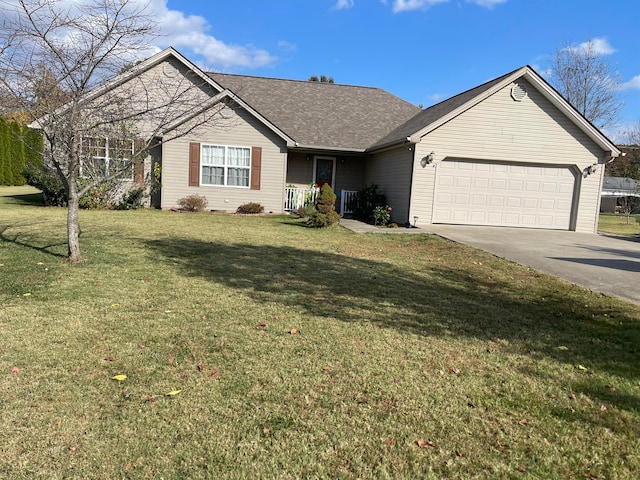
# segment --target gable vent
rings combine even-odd
[[[514,84],[511,90],[511,97],[516,101],[522,101],[527,95],[527,91],[525,86],[519,83],[515,83],[517,84]]]

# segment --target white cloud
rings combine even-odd
[[[249,45],[245,46],[230,44],[220,40],[209,33],[211,27],[206,18],[196,15],[186,15],[182,12],[177,10],[170,10],[167,6],[167,0],[152,0],[149,4],[149,12],[157,22],[163,35],[160,39],[167,44],[173,46],[179,50],[186,49],[204,58],[209,67],[222,67],[227,68],[238,67],[253,68],[268,65],[274,62],[276,58],[266,51]]]
[[[620,87],[621,90],[632,90],[636,89],[640,90],[640,75],[637,75],[627,82],[624,82]]]
[[[337,2],[332,9],[339,10],[351,8],[354,6],[355,0],[337,0]]]
[[[441,3],[445,3],[450,0],[394,0],[392,10],[395,13],[406,11],[416,10],[421,9],[425,9],[437,4]]]
[[[393,12],[396,13],[404,11],[419,10],[423,10],[435,5],[448,2],[451,0],[394,0],[392,8]],[[500,4],[507,2],[509,0],[466,0],[468,3],[472,3],[482,7],[490,9]],[[386,0],[381,0],[383,4],[387,4]]]
[[[612,54],[617,51],[611,46],[606,38],[602,37],[595,37],[583,42],[576,46],[570,46],[566,48],[569,50],[573,50],[581,52],[588,52],[597,55],[608,55]]]
[[[278,46],[281,50],[289,52],[293,52],[297,50],[297,45],[294,43],[288,42],[284,40],[280,40],[277,44]]]
[[[497,5],[502,4],[507,2],[509,0],[467,0],[469,3],[473,3],[485,8],[491,9]]]

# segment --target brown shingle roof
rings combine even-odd
[[[364,87],[305,81],[298,81],[216,73],[209,73],[210,77],[222,86],[229,89],[273,124],[302,146],[314,146],[328,149],[364,151],[395,128],[421,112],[419,108],[379,88]]]

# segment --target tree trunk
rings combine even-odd
[[[72,263],[79,263],[81,259],[79,237],[80,233],[79,218],[79,197],[76,181],[69,181],[68,198],[67,228],[68,244],[68,260]]]

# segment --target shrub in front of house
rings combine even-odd
[[[320,190],[315,205],[315,211],[309,218],[309,224],[317,228],[329,227],[339,222],[340,218],[339,214],[335,210],[336,195],[328,184],[324,184]]]
[[[57,173],[49,170],[42,165],[33,164],[26,166],[22,173],[28,184],[42,191],[43,197],[43,202],[45,206],[55,206],[66,207],[68,200],[66,190]]]
[[[260,214],[264,212],[264,208],[261,204],[252,202],[241,205],[237,208],[237,213],[242,214]]]
[[[201,212],[206,209],[208,205],[208,201],[205,196],[202,196],[197,194],[193,194],[186,197],[182,198],[178,200],[178,204],[180,208],[186,211],[193,212]]]
[[[372,184],[363,188],[358,191],[356,204],[350,206],[354,216],[357,220],[374,223],[373,213],[375,208],[382,205],[386,205],[386,196],[379,192],[377,184]]]

